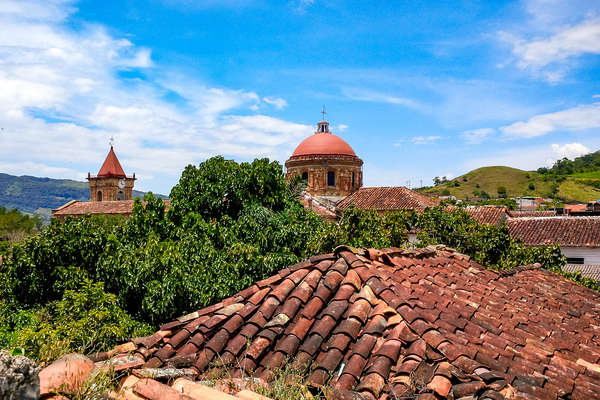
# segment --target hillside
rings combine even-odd
[[[423,193],[440,195],[449,194],[463,200],[475,197],[484,197],[482,191],[486,192],[491,198],[498,197],[498,188],[502,186],[506,188],[507,197],[529,196],[557,198],[565,202],[586,202],[600,198],[600,171],[590,171],[568,175],[560,175],[522,170],[504,166],[492,166],[475,169],[444,184],[422,189]]]
[[[85,201],[89,200],[89,190],[87,182],[83,182],[71,180],[61,179],[42,178],[30,176],[16,176],[0,173],[0,206],[10,210],[15,208],[24,213],[40,215],[47,221],[51,214],[51,210],[60,206],[71,200],[80,200]],[[134,190],[134,197],[142,197],[146,193]]]

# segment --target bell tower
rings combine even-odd
[[[110,150],[100,170],[96,176],[89,173],[87,178],[89,182],[90,192],[90,202],[109,201],[132,200],[133,196],[132,194],[135,180],[135,173],[131,176],[127,176],[124,172],[111,144]]]

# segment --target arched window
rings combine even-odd
[[[117,194],[117,200],[124,200],[124,192],[120,190],[119,190]]]
[[[301,176],[303,181],[308,181],[308,172],[302,172],[302,175]]]
[[[97,201],[100,201],[98,202],[102,201],[102,191],[98,191],[97,194]]]
[[[352,172],[352,188],[356,187],[355,186],[355,172]]]
[[[327,182],[328,186],[335,186],[335,172],[333,171],[328,171],[327,176]]]

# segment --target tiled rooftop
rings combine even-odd
[[[179,370],[201,381],[202,374],[215,365],[226,365],[233,378],[242,377],[245,371],[253,371],[254,377],[269,381],[273,369],[280,367],[288,360],[296,367],[308,366],[307,381],[316,387],[328,382],[337,390],[336,399],[509,399],[593,399],[600,394],[600,294],[534,265],[498,272],[489,270],[450,249],[439,246],[416,250],[391,249],[365,250],[340,247],[335,253],[317,256],[285,269],[228,299],[165,324],[152,336],[134,339],[109,355],[128,353],[137,360],[128,364],[135,376],[145,377],[163,367],[171,367],[171,376]],[[94,358],[100,360],[109,356],[102,353]]]
[[[418,193],[405,187],[363,187],[354,193],[348,196],[339,202],[337,206],[338,210],[343,210],[351,206],[361,209],[374,209],[380,211],[405,210],[422,210],[427,207],[433,207],[439,205],[439,200],[435,198]]]
[[[472,217],[480,223],[484,223],[489,224],[498,225],[506,219],[507,215],[507,208],[502,206],[488,205],[482,206],[469,206],[462,208],[465,211]],[[456,207],[452,207],[451,209],[456,209]]]
[[[600,282],[600,265],[573,264],[568,264],[563,267],[564,271],[571,272],[575,272],[580,271],[583,278],[588,278],[594,279]]]
[[[78,216],[90,214],[110,214],[131,215],[133,208],[134,200],[110,201],[90,202],[78,201],[74,200],[53,211],[53,216],[64,216],[71,215]],[[169,198],[164,200],[166,210],[168,210],[170,203]]]
[[[329,207],[324,201],[319,201],[321,200],[305,191],[301,200],[305,208],[313,211],[320,216],[325,219],[331,221],[337,221],[337,215],[333,207]]]
[[[511,236],[519,239],[526,245],[534,246],[556,244],[567,247],[600,247],[600,217],[574,217],[557,216],[553,217],[538,217],[516,218],[508,218],[507,223]]]
[[[529,210],[507,210],[508,216],[516,218],[521,217],[546,217],[555,216],[557,212],[549,210],[545,211]]]

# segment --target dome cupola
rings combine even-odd
[[[314,195],[345,196],[355,191],[362,186],[362,161],[356,154],[350,145],[340,137],[330,132],[329,124],[324,117],[325,112],[323,108],[323,119],[317,123],[317,128],[315,133],[302,141],[296,148],[289,159],[285,162],[287,172],[286,176],[300,175],[306,181],[308,186],[307,191]]]

